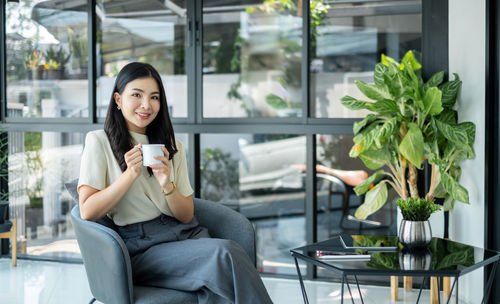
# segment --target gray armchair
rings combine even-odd
[[[90,303],[97,300],[106,304],[151,303],[197,303],[197,296],[193,293],[176,290],[143,286],[133,285],[130,260],[126,246],[121,238],[114,229],[114,223],[106,217],[96,222],[88,221],[81,219],[78,204],[71,210],[71,217],[84,263],[91,291],[94,298]],[[216,203],[194,198],[195,215],[200,224],[208,229],[211,236],[215,238],[230,239],[240,244],[255,264],[255,233],[252,225],[247,218],[232,209]],[[66,184],[66,188],[74,199],[78,202],[77,180]]]

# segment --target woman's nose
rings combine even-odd
[[[141,104],[144,109],[149,109],[151,105],[150,102],[149,98],[143,98]]]

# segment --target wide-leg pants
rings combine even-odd
[[[272,303],[258,273],[247,254],[236,242],[229,240],[210,238],[206,228],[200,226],[195,218],[188,224],[184,224],[172,217],[162,215],[154,220],[119,227],[118,232],[125,242],[130,254],[134,284],[149,286],[162,287],[186,291],[197,291],[199,303]]]

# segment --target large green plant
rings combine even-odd
[[[359,157],[369,169],[378,170],[354,190],[359,195],[366,193],[364,204],[357,209],[355,216],[364,219],[379,209],[387,202],[387,185],[391,185],[402,199],[421,197],[417,185],[418,170],[422,170],[427,162],[431,167],[431,181],[424,197],[429,201],[433,201],[435,197],[444,199],[444,211],[453,208],[455,200],[469,203],[468,191],[458,183],[461,172],[459,162],[465,159],[471,159],[475,157],[473,146],[475,135],[475,125],[471,122],[458,123],[457,111],[453,109],[461,83],[456,73],[453,81],[443,82],[444,72],[437,72],[425,83],[421,75],[421,66],[410,50],[399,63],[389,57],[382,55],[381,62],[374,67],[374,84],[367,84],[359,80],[355,82],[360,91],[372,101],[366,101],[347,96],[343,97],[341,101],[344,106],[352,110],[364,109],[374,112],[354,124],[354,145],[350,152],[350,157]]]

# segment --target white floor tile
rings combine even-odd
[[[11,259],[0,259],[0,303],[19,304],[45,304],[88,303],[92,297],[87,280],[83,264],[73,264],[25,260],[18,260],[18,267],[11,267]],[[264,277],[263,281],[269,293],[275,304],[297,304],[304,303],[299,282],[295,280]],[[311,304],[321,304],[340,303],[341,293],[341,285],[337,283],[314,281],[305,281],[307,293]],[[390,303],[390,289],[386,287],[360,285],[364,303],[369,304]],[[400,287],[398,303],[404,304],[409,303],[415,303],[418,295],[418,288],[410,292],[406,292]],[[351,288],[355,303],[361,303],[355,283]],[[419,303],[429,303],[429,290],[424,290]],[[344,303],[352,303],[346,286],[344,292]],[[455,303],[454,296],[449,303]],[[461,304],[467,303],[460,301]]]

